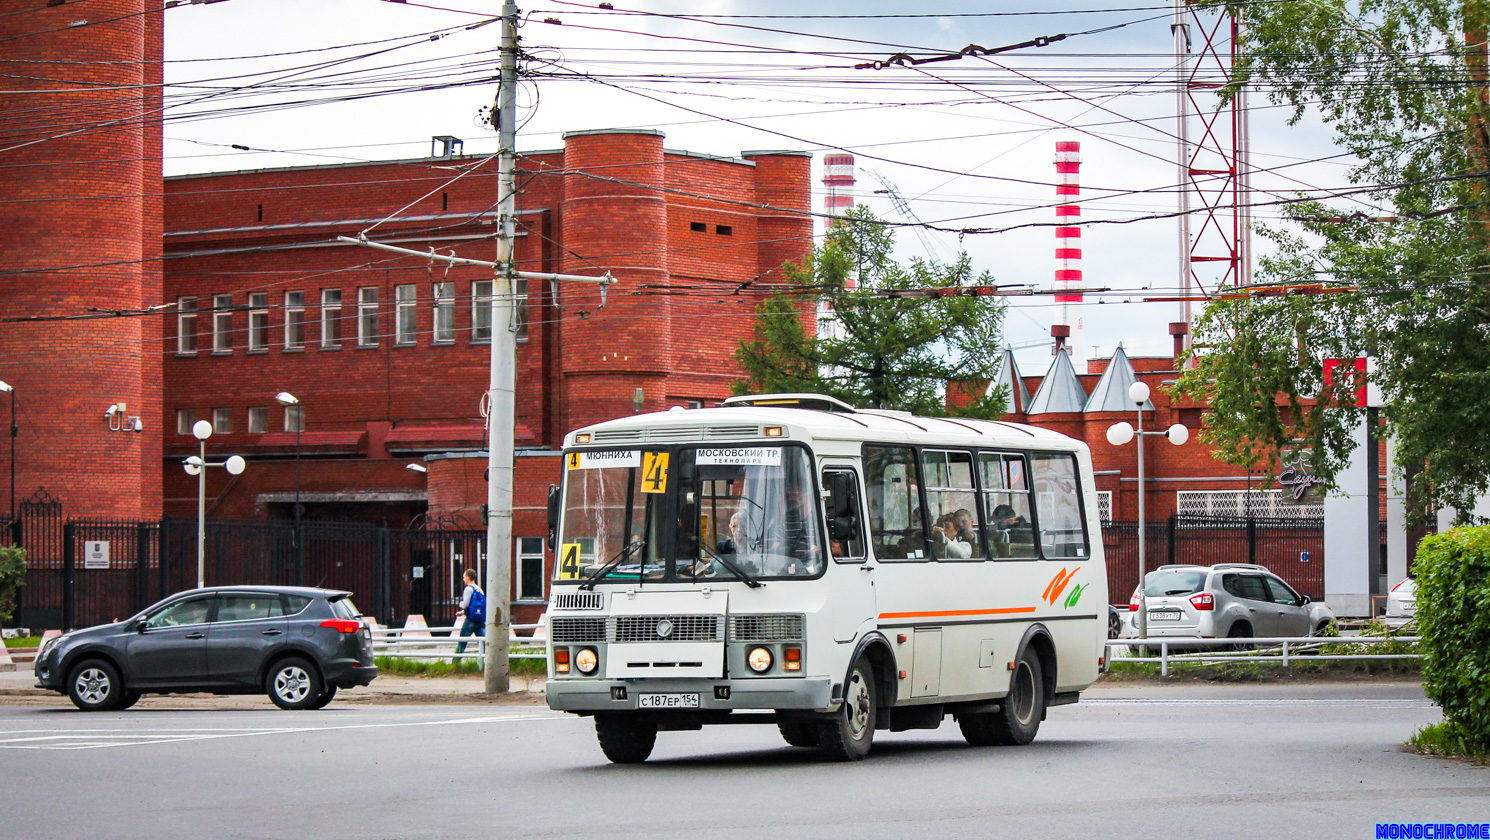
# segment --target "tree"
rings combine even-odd
[[[1414,521],[1442,504],[1469,510],[1490,475],[1490,359],[1490,287],[1487,283],[1487,117],[1484,6],[1423,0],[1306,0],[1297,3],[1245,4],[1249,51],[1238,80],[1293,108],[1294,122],[1313,109],[1332,127],[1335,142],[1357,159],[1349,177],[1359,187],[1347,202],[1302,201],[1282,208],[1291,225],[1260,231],[1276,243],[1278,252],[1258,265],[1260,286],[1350,288],[1340,293],[1283,295],[1211,302],[1195,328],[1195,367],[1184,375],[1177,390],[1211,405],[1202,439],[1218,446],[1223,459],[1239,464],[1276,468],[1281,450],[1303,446],[1312,468],[1329,481],[1352,456],[1352,429],[1361,421],[1348,382],[1324,388],[1322,359],[1372,356],[1386,403],[1381,413],[1398,448],[1397,468],[1408,467]]]
[[[987,272],[971,281],[971,263],[965,252],[947,266],[914,259],[905,267],[892,258],[893,235],[868,209],[855,207],[829,233],[823,246],[815,250],[803,265],[787,265],[787,275],[793,285],[819,293],[834,307],[833,324],[820,335],[809,334],[803,327],[801,295],[779,295],[760,304],[753,339],[741,342],[736,355],[748,378],[734,384],[735,393],[822,393],[857,406],[898,409],[931,416],[948,414],[942,394],[949,380],[991,380],[1000,358],[999,333],[1005,306],[999,297],[896,297],[894,291],[993,284]],[[993,418],[1003,415],[1007,395],[994,393],[957,412],[962,416]]]

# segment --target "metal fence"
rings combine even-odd
[[[353,523],[211,520],[206,524],[203,580],[207,586],[245,584],[316,586],[353,591],[360,607],[383,624],[395,624],[414,612],[436,625],[452,625],[461,589],[461,573],[469,567],[484,575],[485,533],[480,531],[399,530]],[[69,629],[122,619],[170,594],[198,586],[197,520],[171,518],[155,521],[61,520],[59,504],[54,519],[56,539],[44,538],[45,532],[22,514],[22,528],[28,555],[28,572],[15,622],[21,626]]]
[[[1167,519],[1148,521],[1145,528],[1146,571],[1165,564],[1259,563],[1267,567],[1301,593],[1320,601],[1324,596],[1323,566],[1324,560],[1323,520],[1245,517],[1202,517],[1173,515]],[[1110,599],[1123,603],[1138,584],[1138,524],[1135,520],[1105,523],[1102,530],[1108,573]]]

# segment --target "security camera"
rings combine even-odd
[[[111,419],[119,412],[119,408],[117,404],[112,404],[105,410],[105,417]]]

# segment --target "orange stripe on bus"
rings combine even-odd
[[[1015,607],[978,610],[956,610],[940,611],[883,613],[878,616],[881,619],[932,617],[947,617],[1027,613],[1035,612],[1036,607]]]

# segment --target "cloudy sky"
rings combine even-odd
[[[1081,141],[1084,220],[1084,263],[1087,288],[1112,290],[1087,298],[1085,355],[1108,356],[1120,341],[1132,355],[1164,355],[1171,347],[1166,325],[1180,316],[1178,303],[1142,303],[1143,298],[1174,293],[1178,283],[1178,223],[1167,215],[1176,208],[1174,46],[1169,5],[1134,2],[947,0],[922,3],[755,0],[616,0],[613,10],[552,0],[523,6],[522,42],[534,76],[521,87],[520,151],[558,148],[564,131],[614,127],[659,127],[669,148],[728,156],[750,149],[800,149],[822,155],[843,149],[857,154],[860,198],[884,218],[905,221],[870,171],[894,185],[918,220],[940,227],[991,232],[899,232],[901,255],[947,258],[961,245],[1000,282],[1051,288],[1054,232],[1054,219],[1054,142]],[[167,174],[427,156],[434,134],[464,138],[466,153],[491,153],[496,143],[480,112],[492,103],[499,28],[483,24],[500,11],[497,2],[433,0],[427,5],[366,0],[234,0],[167,11],[167,78],[178,101],[166,126]],[[1277,215],[1265,201],[1345,186],[1347,167],[1317,123],[1286,126],[1288,113],[1255,96],[1249,101],[1257,221],[1266,223]],[[1004,331],[1018,354],[1026,374],[1044,371],[1053,306],[1046,297],[1015,298]],[[905,68],[854,69],[854,65],[904,52],[920,56],[955,52],[971,44],[992,48],[1066,35],[1046,46]]]

